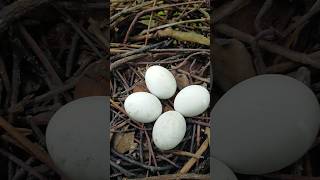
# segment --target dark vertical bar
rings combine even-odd
[[[212,110],[213,106],[213,81],[214,77],[213,76],[214,58],[214,53],[213,55],[214,50],[212,44],[212,43],[214,40],[214,26],[213,28],[214,22],[214,17],[213,10],[214,4],[213,0],[208,0],[208,1],[210,4],[210,63],[211,61],[210,68],[210,90],[211,88],[210,97],[210,110]],[[214,174],[213,159],[213,155],[214,147],[212,147],[213,141],[213,130],[212,132],[213,126],[213,119],[211,113],[210,114],[210,137],[211,135],[210,142],[210,177],[212,177],[213,172]]]
[[[110,140],[109,142],[110,136],[110,115],[111,117],[110,108],[110,97],[111,91],[109,87],[107,94],[107,115],[109,118],[107,121],[107,143],[108,143],[106,152],[108,161],[107,162],[107,173],[109,177],[108,179],[110,179]],[[110,0],[107,0],[106,3],[106,15],[107,13],[106,20],[108,25],[107,28],[107,45],[106,43],[107,50],[106,48],[107,56],[106,58],[108,70],[107,76],[110,77],[107,79],[110,79],[111,75],[110,74],[110,59],[109,61],[110,55],[110,25],[109,27],[110,21]],[[108,81],[107,83],[109,83]]]

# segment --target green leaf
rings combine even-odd
[[[173,16],[178,16],[182,13],[175,11],[177,12],[174,12]]]
[[[156,14],[159,16],[165,16],[167,14],[163,11],[160,11]]]
[[[143,24],[147,26],[149,25],[149,22],[150,20],[141,20],[139,21],[142,25]],[[155,20],[152,20],[151,19],[150,25],[151,29],[152,27],[156,27],[157,25],[156,21]]]

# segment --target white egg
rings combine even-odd
[[[175,79],[172,73],[164,67],[156,65],[157,66],[152,66],[148,68],[145,75],[145,79],[146,85],[149,91],[156,96],[161,99],[168,99],[174,95],[176,91],[177,87],[177,84]]]
[[[157,97],[152,94],[145,92],[135,92],[127,97],[124,103],[124,106],[125,110],[130,118],[139,122],[146,123],[152,122],[156,120],[160,115],[162,111],[162,105],[160,101]]]
[[[169,150],[174,148],[183,140],[186,130],[186,123],[184,117],[179,113],[175,111],[168,111],[159,116],[159,117],[156,121],[153,128],[152,135],[154,143],[160,150]]]
[[[282,169],[298,160],[306,153],[313,143],[319,130],[320,116],[320,111],[318,102],[316,97],[310,89],[302,83],[290,77],[281,75],[260,75],[241,82],[228,91],[215,105],[211,114],[213,118],[213,144],[215,156],[226,164],[236,172],[244,174],[263,174],[273,172]]]
[[[202,86],[198,85],[191,85],[182,89],[176,96],[174,102],[174,109],[186,117],[191,117],[199,115],[205,111],[209,106],[210,102],[210,94],[207,89]]]
[[[74,180],[103,180],[108,178],[107,170],[107,162],[108,160],[106,151],[107,147],[107,125],[108,121],[107,112],[109,108],[109,104],[107,101],[107,97],[99,96],[88,97],[75,100],[65,105],[58,110],[51,119],[47,127],[46,134],[46,142],[48,151],[56,166],[67,176]]]
[[[237,178],[230,168],[228,167],[223,163],[215,158],[213,158],[213,180],[237,180]]]

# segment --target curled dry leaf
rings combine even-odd
[[[104,73],[108,71],[104,69],[104,64],[95,64],[97,65],[89,69],[86,73],[79,81],[75,86],[75,89],[74,94],[75,98],[80,98],[90,96],[104,96],[108,95],[109,91],[109,84],[108,77]]]
[[[114,139],[113,146],[116,151],[120,153],[124,153],[131,150],[136,148],[137,147],[137,143],[134,142],[134,138],[135,132],[130,132],[128,133],[118,133],[114,135]]]
[[[145,82],[141,82],[143,81],[139,82],[138,82],[133,89],[133,92],[147,92],[148,91],[146,86]]]
[[[190,85],[189,79],[188,79],[187,75],[183,74],[177,74],[176,76],[175,74],[176,83],[177,81],[177,86],[179,90],[183,89],[185,87]]]
[[[81,78],[81,79],[77,84],[75,87],[75,91],[74,94],[75,98],[78,98],[90,96],[103,96],[107,95],[107,91],[108,85],[107,81],[100,79],[93,79],[85,76]]]
[[[163,108],[163,112],[164,112],[175,110],[169,105],[165,105]]]
[[[223,42],[223,44],[215,42],[212,42],[215,53],[213,72],[214,81],[219,85],[222,90],[226,91],[232,87],[236,84],[242,81],[251,77],[255,76],[256,74],[254,66],[252,62],[252,58],[246,47],[245,47],[243,43],[235,39],[230,39]]]

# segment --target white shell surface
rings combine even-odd
[[[65,105],[58,110],[51,119],[46,130],[46,142],[48,151],[50,155],[57,167],[73,180],[104,180],[108,177],[107,170],[107,155],[106,151],[107,147],[107,111],[109,108],[109,104],[106,97],[102,96],[95,96],[93,97],[88,97],[75,100]]]
[[[145,79],[146,85],[149,91],[160,99],[168,99],[174,95],[176,91],[177,87],[177,84],[175,79],[172,73],[167,69],[161,66],[156,65],[148,68],[145,75]]]
[[[157,97],[150,93],[144,92],[136,92],[131,94],[125,99],[124,106],[126,112],[127,112],[129,117],[134,120],[139,122],[146,123],[152,122],[156,120],[160,115],[162,111],[162,105],[160,101]]]
[[[215,158],[213,158],[213,180],[237,180],[237,178],[230,168],[228,167],[223,163]]]
[[[273,172],[292,164],[304,155],[312,145],[319,129],[320,115],[319,105],[316,97],[310,89],[302,83],[290,77],[282,75],[260,75],[241,82],[228,91],[215,105],[211,114],[213,118],[213,144],[215,156],[222,161],[235,172],[245,174],[263,174]]]
[[[159,117],[156,121],[153,128],[152,135],[154,143],[160,150],[169,150],[174,148],[181,142],[184,137],[186,130],[186,125],[185,118],[179,113],[175,111],[168,111],[159,116]]]
[[[205,111],[209,106],[210,102],[210,94],[208,90],[204,87],[199,85],[191,85],[182,89],[176,96],[174,102],[174,109],[186,117],[191,117],[199,115]]]

